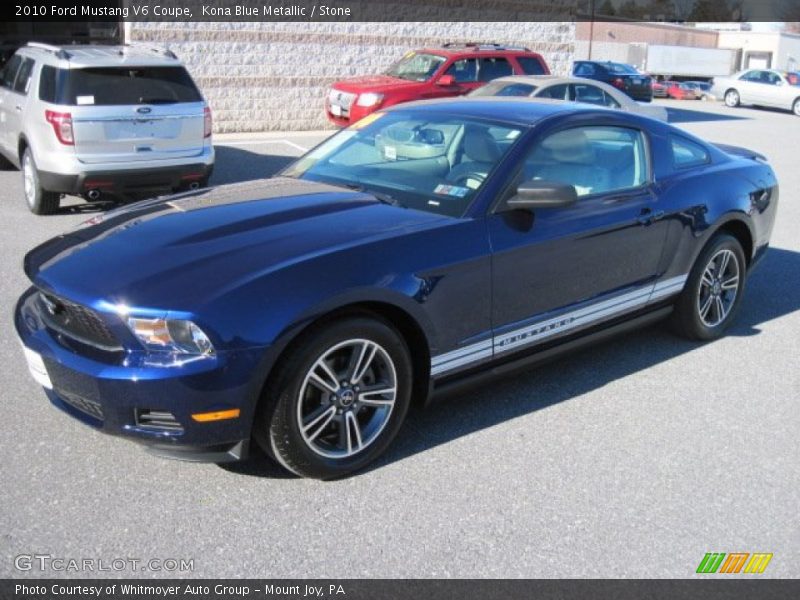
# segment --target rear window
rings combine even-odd
[[[54,89],[52,96],[56,104],[71,105],[116,105],[161,104],[202,101],[202,97],[187,71],[182,67],[114,67],[110,68],[95,68],[73,69],[47,76],[48,80],[52,77]]]
[[[620,63],[607,63],[605,65],[609,72],[617,74],[637,74],[640,72],[633,67],[629,65]]]
[[[536,75],[545,74],[545,70],[541,62],[537,58],[524,56],[518,56],[516,58],[520,66],[525,74]]]
[[[673,163],[676,168],[684,168],[706,164],[710,162],[710,156],[708,152],[705,148],[698,144],[685,138],[672,136],[671,141],[671,145],[673,157]]]

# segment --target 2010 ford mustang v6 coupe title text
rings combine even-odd
[[[156,453],[185,459],[219,461],[243,458],[252,438],[282,466],[305,477],[332,478],[360,469],[383,452],[400,429],[410,402],[488,374],[497,375],[599,337],[669,315],[679,333],[705,341],[721,335],[737,312],[748,273],[767,248],[779,197],[776,177],[763,157],[740,148],[713,146],[665,123],[617,111],[525,99],[479,98],[409,104],[374,114],[325,141],[274,178],[142,202],[100,216],[28,253],[24,267],[34,285],[19,299],[15,321],[31,371],[56,406],[97,429],[144,442]]]

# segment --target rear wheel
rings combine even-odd
[[[737,90],[731,89],[726,92],[724,98],[725,104],[729,107],[738,107],[740,104],[740,96]]]
[[[703,251],[693,267],[685,287],[676,304],[672,319],[673,325],[678,333],[691,339],[710,340],[721,337],[732,322],[742,298],[745,284],[746,264],[741,244],[733,236],[722,233],[714,237]]]
[[[42,215],[50,214],[56,212],[60,203],[60,194],[44,190],[41,186],[40,177],[31,152],[30,148],[25,148],[22,159],[22,172],[25,197],[30,211],[35,214]]]
[[[800,116],[800,98],[798,98],[794,101],[792,110],[795,115]]]
[[[358,316],[317,328],[302,336],[287,352],[266,387],[254,428],[254,435],[260,446],[281,465],[298,475],[322,479],[340,477],[361,469],[382,454],[400,429],[410,403],[412,383],[412,370],[408,347],[391,325],[377,319]]]

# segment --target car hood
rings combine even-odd
[[[447,217],[383,204],[373,196],[335,186],[289,178],[277,178],[224,186],[138,203],[95,217],[79,228],[34,248],[25,258],[25,272],[38,287],[97,308],[108,303],[156,309],[168,307],[189,311],[226,289],[230,289],[253,278],[325,254],[432,226]],[[202,282],[202,294],[198,294],[198,282]]]
[[[424,86],[426,82],[411,81],[385,75],[370,75],[349,78],[337,81],[333,84],[333,88],[343,91],[354,93],[383,92]]]

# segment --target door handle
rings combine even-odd
[[[641,212],[637,219],[638,222],[643,225],[648,225],[653,223],[663,218],[665,214],[663,210],[653,211],[649,208],[644,208]]]
[[[21,112],[22,110],[22,106],[20,105],[16,105],[15,108],[18,112]]]

